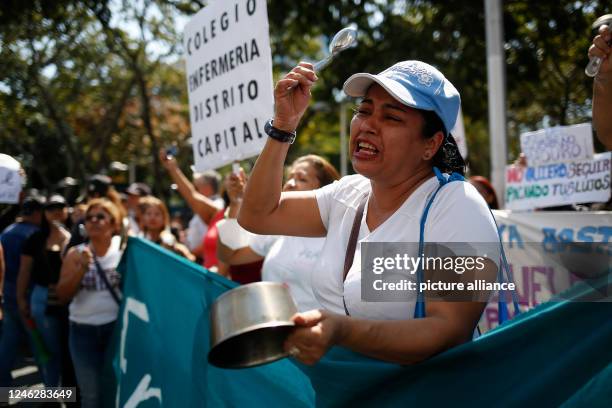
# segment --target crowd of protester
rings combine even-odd
[[[237,217],[245,184],[245,174],[221,176],[217,171],[194,172],[191,180],[185,176],[174,159],[163,151],[160,155],[163,165],[193,214],[186,223],[180,212],[171,215],[165,202],[154,195],[148,184],[136,182],[118,192],[109,176],[98,174],[91,176],[83,187],[84,194],[71,204],[57,192],[47,197],[34,189],[24,192],[20,204],[6,207],[0,216],[3,228],[0,238],[0,279],[2,294],[0,337],[0,387],[12,385],[11,373],[20,355],[29,348],[39,368],[42,382],[48,387],[78,386],[81,405],[87,407],[101,406],[103,385],[111,380],[105,358],[121,300],[121,275],[116,270],[129,236],[140,237],[204,267],[243,284],[262,280],[263,256],[244,262],[224,262],[218,258],[218,222]],[[338,178],[338,172],[325,159],[311,155],[294,162],[288,172],[286,190],[298,190],[317,188]]]
[[[105,175],[94,175],[87,180],[83,196],[70,204],[61,194],[52,194],[48,197],[33,189],[23,193],[19,204],[5,207],[0,217],[2,228],[0,238],[0,361],[0,387],[9,387],[13,380],[11,373],[20,357],[31,353],[39,369],[42,382],[48,387],[78,386],[81,405],[87,407],[101,406],[102,392],[108,372],[103,364],[119,308],[121,275],[116,270],[128,236],[142,237],[191,261],[196,261],[213,269],[217,268],[215,234],[210,248],[205,249],[203,243],[212,230],[214,217],[224,216],[225,201],[219,195],[221,177],[215,171],[194,175],[194,183],[187,182],[201,197],[210,197],[207,208],[194,206],[194,216],[186,229],[181,216],[171,217],[164,201],[152,195],[150,187],[144,183],[133,183],[121,192],[114,187],[111,178]],[[251,280],[258,280],[260,275],[258,269]]]
[[[152,195],[152,189],[143,182],[133,183],[119,193],[108,176],[96,174],[88,179],[84,196],[70,204],[62,195],[52,194],[47,198],[35,189],[26,194],[19,205],[6,209],[0,217],[0,223],[6,225],[0,237],[0,287],[3,299],[0,338],[0,386],[11,386],[11,372],[24,345],[29,346],[40,370],[45,387],[78,386],[81,404],[87,407],[101,406],[103,385],[111,381],[104,363],[119,308],[121,276],[116,269],[129,236],[140,237],[241,284],[263,280],[283,282],[288,285],[300,312],[318,308],[319,302],[312,290],[310,275],[323,248],[324,238],[313,238],[250,234],[240,227],[236,221],[248,179],[241,167],[240,173],[229,173],[224,177],[214,171],[194,172],[191,181],[180,169],[174,157],[160,151],[161,162],[194,216],[186,223],[180,212],[171,215],[163,200]],[[321,188],[339,179],[338,171],[324,158],[312,154],[298,158],[287,169],[283,192],[309,191]],[[491,209],[499,209],[498,196],[488,179],[473,175],[469,181],[483,197]]]

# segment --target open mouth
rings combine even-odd
[[[374,156],[379,153],[379,150],[373,145],[369,143],[364,141],[360,141],[357,145],[356,148],[356,152],[365,155],[370,156]]]

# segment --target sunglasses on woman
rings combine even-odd
[[[90,214],[86,215],[85,220],[87,222],[97,222],[105,220],[109,219],[108,218],[105,214],[99,213],[97,214]]]

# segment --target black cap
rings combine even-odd
[[[135,195],[142,197],[151,195],[151,190],[149,186],[147,184],[139,182],[137,182],[130,184],[130,186],[124,191],[128,194]]]
[[[45,207],[46,209],[53,208],[63,208],[67,206],[67,205],[66,201],[64,197],[58,194],[53,194],[46,202]]]
[[[26,215],[31,215],[38,211],[42,211],[44,207],[45,203],[45,199],[43,196],[36,194],[31,194],[24,199],[21,206],[21,214]]]
[[[109,188],[112,183],[111,178],[105,175],[97,174],[92,176],[91,176],[88,182],[87,193],[89,195],[98,194],[96,195],[105,196],[107,193]]]

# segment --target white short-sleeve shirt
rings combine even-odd
[[[278,236],[256,235],[252,234],[249,245],[252,250],[265,258],[262,268],[262,280],[286,283],[295,301],[299,311],[304,311],[321,308],[321,306],[313,295],[311,278],[325,240],[324,238],[310,238],[286,236]]]
[[[95,262],[92,260],[89,265],[88,269],[82,279],[80,288],[72,300],[69,306],[69,320],[76,323],[94,325],[101,325],[109,323],[117,319],[119,306],[111,294],[107,286],[99,276]],[[105,255],[97,258],[100,266],[104,273],[116,292],[120,292],[119,287],[119,281],[121,277],[117,274],[116,269],[120,261],[122,254],[120,246],[121,240],[120,236],[114,236],[111,241],[111,244]],[[80,244],[77,248],[78,252],[82,252],[87,244]]]
[[[361,300],[361,255],[359,242],[418,242],[420,221],[427,201],[440,184],[435,176],[422,183],[401,206],[398,210],[373,231],[369,231],[366,223],[367,204],[361,224],[353,263],[343,283],[343,271],[346,249],[357,208],[362,198],[371,192],[370,180],[360,175],[351,175],[315,191],[321,218],[327,232],[327,237],[312,278],[313,293],[324,309],[344,315],[343,296],[351,316],[369,319],[386,320],[408,319],[413,318],[416,294],[405,302],[366,302]],[[484,199],[472,185],[466,182],[454,181],[443,187],[435,198],[429,212],[424,230],[425,242],[472,242],[493,243],[499,241],[494,220]]]

